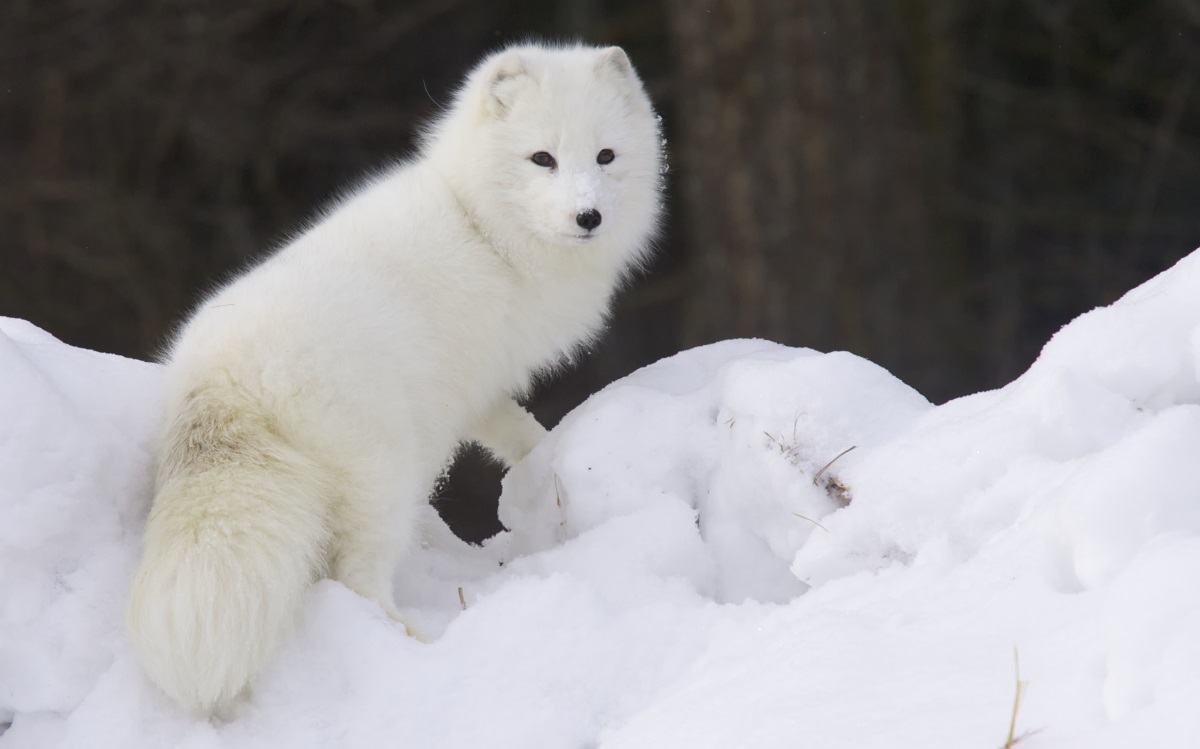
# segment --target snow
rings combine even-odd
[[[1053,337],[1029,371],[1006,387],[937,406],[866,359],[734,340],[681,353],[612,384],[567,417],[505,481],[500,515],[511,530],[476,548],[459,542],[430,513],[425,544],[398,572],[397,597],[406,615],[435,640],[427,645],[408,638],[374,606],[329,580],[313,587],[298,627],[230,721],[199,721],[179,711],[141,676],[125,638],[122,615],[149,500],[161,373],[157,366],[69,347],[23,321],[0,319],[0,728],[0,749],[71,747],[470,747],[643,749],[665,747],[1001,747],[1006,740],[1018,678],[1026,684],[1015,725],[1020,747],[1200,747],[1200,586],[1200,250],[1114,304],[1081,316]]]

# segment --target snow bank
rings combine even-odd
[[[458,542],[431,516],[425,546],[399,571],[397,597],[413,621],[438,639],[427,646],[408,639],[376,608],[331,581],[314,586],[300,628],[229,723],[198,723],[180,713],[141,678],[123,637],[121,615],[148,500],[159,373],[154,366],[72,348],[17,320],[0,322],[0,726],[0,747],[556,747],[999,747],[1006,740],[1017,675],[1028,684],[1016,722],[1023,747],[1200,746],[1200,590],[1192,580],[1200,563],[1200,262],[1198,252],[1113,305],[1082,316],[1055,335],[1031,370],[1007,387],[935,407],[879,367],[846,353],[820,354],[759,341],[732,341],[682,353],[613,384],[575,411],[505,480],[500,516],[512,530],[477,548]]]

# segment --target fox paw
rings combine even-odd
[[[428,643],[432,641],[403,617],[399,613],[393,606],[381,606],[388,617],[402,626],[408,636],[422,643]]]

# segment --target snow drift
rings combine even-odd
[[[609,386],[570,415],[505,481],[500,515],[511,530],[476,548],[460,543],[430,512],[424,547],[399,571],[397,599],[413,622],[438,639],[427,646],[405,637],[377,608],[329,580],[310,591],[302,624],[229,723],[194,722],[145,681],[132,660],[121,620],[148,504],[160,374],[156,366],[68,347],[23,321],[0,320],[0,727],[0,747],[521,747],[1000,747],[1008,736],[1017,677],[1027,684],[1015,722],[1022,747],[1200,746],[1200,587],[1200,279],[1200,252],[1118,301],[1080,317],[1053,337],[1031,370],[1006,387],[935,407],[880,367],[847,353],[824,354],[757,341],[732,341],[681,353]]]

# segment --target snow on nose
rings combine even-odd
[[[602,216],[597,207],[599,200],[600,186],[594,174],[585,172],[573,175],[572,184],[575,203],[575,220],[578,226],[589,232],[593,230],[601,224]]]

